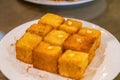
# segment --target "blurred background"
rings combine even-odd
[[[43,15],[48,12],[54,13],[60,15],[64,17],[75,18],[88,21],[98,25],[112,33],[120,42],[120,0],[95,0],[92,2],[81,4],[66,6],[55,6],[43,5],[31,3],[27,2],[23,0],[0,0],[0,39],[11,30],[16,27],[22,24],[32,20],[38,19]],[[0,72],[0,80],[8,80],[4,75]],[[114,79],[115,80],[120,80],[120,74]]]

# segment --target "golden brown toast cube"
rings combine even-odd
[[[49,13],[45,14],[45,15],[41,17],[40,21],[37,23],[41,23],[46,24],[53,26],[55,29],[57,28],[64,22],[64,18],[58,15],[50,13]]]
[[[98,48],[100,44],[101,34],[100,30],[89,28],[85,27],[83,28],[77,33],[84,36],[89,36],[95,38],[96,38],[96,46],[95,44],[96,48]]]
[[[94,38],[98,38],[102,35],[101,34],[100,30],[95,29],[86,27],[83,27],[83,28],[79,30],[78,34],[85,36],[90,36]]]
[[[44,42],[45,41],[51,44],[55,45],[62,46],[62,45],[69,35],[69,34],[63,31],[57,30],[53,30],[47,34],[44,38]]]
[[[40,36],[33,34],[32,34],[28,32],[24,34],[16,43],[16,55],[17,59],[18,59],[24,62],[28,63],[32,63],[32,52],[33,48],[37,46],[40,42],[42,39]]]
[[[67,39],[64,43],[64,48],[66,49],[70,49],[78,51],[87,52],[89,52],[89,50],[92,46],[95,40],[94,39],[94,38],[83,36],[76,34],[71,35],[68,39],[67,37]]]
[[[41,36],[45,36],[52,28],[51,26],[42,24],[34,24],[30,26],[27,30],[27,32],[32,32],[30,33],[36,34]]]
[[[64,53],[63,54],[59,59],[59,66],[58,64],[59,72],[60,74],[66,77],[75,78],[73,79],[78,79],[82,78],[85,71],[88,65],[88,53],[81,52],[77,51],[68,50]]]
[[[54,73],[58,73],[58,60],[62,53],[62,48],[58,46],[53,46],[48,43],[42,42],[33,50],[33,66],[36,68],[48,71]]]
[[[80,29],[82,28],[82,22],[76,21],[77,20],[68,19],[58,28],[61,30],[66,31],[66,32],[71,34],[75,33]]]

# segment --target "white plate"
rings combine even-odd
[[[11,80],[46,80],[47,77],[47,80],[68,80],[68,79],[58,75],[47,72],[33,68],[28,69],[28,71],[27,72],[27,68],[32,67],[32,65],[24,63],[16,59],[15,54],[15,44],[16,40],[18,40],[24,33],[27,28],[32,24],[37,22],[39,20],[33,20],[35,21],[28,22],[17,27],[8,33],[0,42],[0,69],[7,78]],[[94,24],[85,21],[79,20],[83,22],[83,26],[88,26],[97,29],[101,30],[102,34],[101,44],[99,48],[96,53],[97,54],[94,59],[93,61],[87,69],[85,73],[85,75],[83,79],[88,80],[111,80],[115,78],[120,71],[120,60],[119,62],[120,55],[119,51],[120,49],[120,45],[117,39],[111,34],[107,31],[100,27]],[[98,64],[99,63],[101,64]]]
[[[26,1],[37,4],[48,5],[56,6],[60,6],[73,5],[81,4],[93,1],[94,0],[77,0],[72,2],[64,1],[58,1],[44,0],[24,0]]]

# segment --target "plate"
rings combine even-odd
[[[50,73],[45,71],[40,70],[33,68],[33,66],[29,64],[24,63],[16,59],[15,54],[16,54],[15,49],[15,44],[16,40],[17,40],[24,34],[26,29],[31,25],[34,23],[37,23],[38,20],[34,20],[21,25],[12,30],[7,34],[2,39],[0,42],[0,69],[2,72],[8,79],[13,80],[48,80],[68,80],[68,78],[63,77],[59,75]],[[120,48],[120,44],[116,38],[110,33],[106,30],[102,28],[97,25],[82,20],[78,20],[83,22],[83,26],[88,26],[92,28],[99,29],[102,33],[101,40],[101,44],[99,48],[97,49],[95,58],[94,59],[92,62],[88,67],[84,75],[84,78],[81,80],[111,80],[115,78],[118,74],[120,71],[120,63],[119,59],[120,55],[119,52]],[[74,19],[76,20],[78,19]]]
[[[59,1],[45,0],[24,0],[26,1],[37,4],[47,5],[56,6],[60,6],[73,5],[81,4],[93,1],[94,0],[76,0],[72,2],[64,1]]]

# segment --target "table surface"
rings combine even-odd
[[[6,34],[8,32],[17,26],[26,22],[33,20],[38,19],[43,15],[48,12],[55,13],[59,15],[67,17],[80,19],[88,21],[98,25],[104,28],[110,32],[120,41],[120,4],[120,0],[96,0],[93,2],[82,4],[80,5],[64,6],[61,7],[57,6],[58,7],[54,6],[36,5],[36,4],[26,2],[22,0],[0,0],[0,32],[2,32]],[[4,75],[0,72],[0,80],[8,80]],[[114,79],[115,80],[120,80],[120,74]]]

